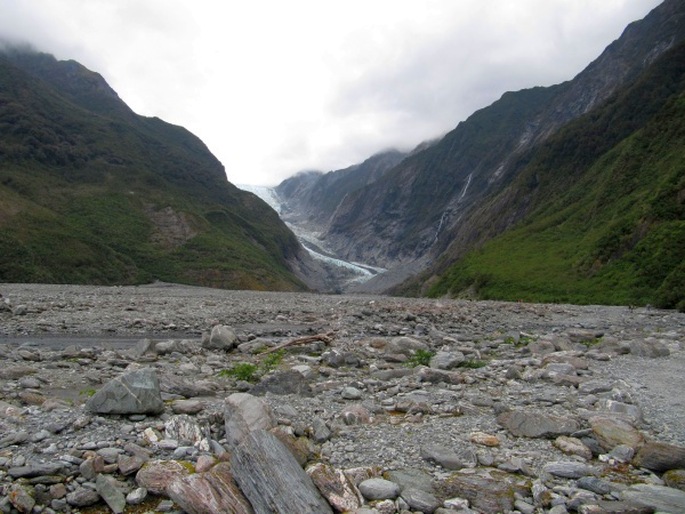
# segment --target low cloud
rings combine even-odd
[[[29,43],[62,59],[74,59],[100,73],[136,112],[182,125],[201,137],[225,166],[233,183],[274,184],[301,169],[330,170],[348,166],[388,147],[409,148],[450,130],[474,111],[496,101],[505,91],[561,82],[577,74],[621,33],[626,24],[644,16],[659,0],[521,0],[513,3],[507,0],[427,0],[419,3],[407,0],[290,1],[260,0],[222,5],[203,0],[190,4],[181,0],[122,0],[106,3],[89,0],[0,0],[0,40]]]

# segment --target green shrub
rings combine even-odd
[[[405,363],[408,367],[415,367],[421,365],[428,366],[432,357],[436,354],[431,351],[422,349],[418,349]]]
[[[457,367],[461,368],[472,369],[476,369],[481,368],[487,366],[487,362],[482,360],[474,359],[471,359],[460,362]]]
[[[237,380],[247,381],[250,382],[256,380],[256,375],[258,368],[255,364],[244,362],[236,364],[229,369],[222,370],[218,373],[218,377],[225,378],[231,377]]]

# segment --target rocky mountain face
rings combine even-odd
[[[478,207],[472,217],[470,233],[456,226],[447,237],[451,244],[431,272],[441,275],[433,284],[425,275],[414,283],[429,286],[431,294],[458,293],[469,289],[483,297],[490,297],[585,303],[655,304],[664,307],[685,308],[685,175],[682,163],[685,147],[685,44],[681,43],[668,50],[629,86],[621,89],[603,104],[562,128],[542,143],[521,156],[509,185],[490,197],[487,203]],[[477,250],[467,251],[469,238],[484,241]]]
[[[222,165],[198,138],[183,128],[135,114],[118,96],[100,75],[73,61],[57,61],[53,56],[24,49],[7,49],[0,54],[0,282],[138,283],[155,279],[233,288],[299,289],[305,287],[302,280],[310,263],[308,256],[273,210],[255,196],[240,190],[228,182]]]
[[[521,221],[528,213],[527,209],[508,210],[501,216],[496,215],[504,206],[493,200],[514,181],[522,169],[522,165],[546,141],[575,119],[589,114],[636,81],[664,52],[677,46],[685,37],[685,5],[680,1],[667,0],[642,20],[634,23],[592,63],[572,80],[552,87],[541,87],[505,94],[494,104],[476,112],[435,144],[408,156],[383,174],[383,179],[348,192],[334,208],[319,218],[328,221],[323,235],[329,248],[344,259],[405,271],[396,275],[395,282],[439,262],[451,261]],[[382,287],[389,286],[387,274]],[[487,225],[480,223],[483,218],[489,220]]]
[[[285,180],[274,189],[281,202],[281,216],[287,221],[310,230],[324,230],[335,213],[338,206],[347,195],[376,182],[390,169],[402,161],[406,154],[395,150],[390,150],[373,156],[361,163],[345,169],[324,173],[316,171],[302,172]]]

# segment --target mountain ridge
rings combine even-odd
[[[3,200],[0,212],[0,281],[36,281],[90,283],[138,283],[154,279],[229,288],[304,289],[311,260],[274,211],[254,195],[239,190],[226,179],[224,168],[199,139],[184,128],[135,114],[107,84],[101,76],[72,61],[58,61],[51,55],[21,49],[6,49],[0,53],[0,196]]]

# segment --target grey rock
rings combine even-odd
[[[444,351],[438,351],[430,360],[429,367],[444,370],[451,370],[457,368],[459,364],[465,361],[466,359],[465,355],[461,352],[457,351],[450,352]]]
[[[171,407],[173,412],[177,414],[197,414],[202,411],[205,407],[205,402],[198,400],[194,400],[177,400],[172,403]]]
[[[397,353],[409,356],[413,355],[418,350],[430,351],[430,349],[427,344],[414,338],[404,336],[392,338],[387,344],[385,349],[386,353],[390,353],[392,354]]]
[[[663,480],[666,486],[673,488],[679,489],[685,491],[685,469],[673,469],[666,472],[662,477]]]
[[[424,513],[431,514],[439,507],[440,507],[442,502],[433,495],[420,489],[410,487],[404,489],[401,493],[401,497],[412,510]]]
[[[422,367],[417,374],[418,381],[436,384],[442,383],[455,385],[464,383],[465,379],[462,373],[454,371],[445,371],[426,367]]]
[[[250,394],[260,396],[269,393],[280,395],[294,394],[308,397],[312,396],[312,391],[307,378],[302,374],[293,370],[286,370],[282,371],[277,371],[263,378],[257,385],[250,389]]]
[[[30,375],[36,373],[36,371],[33,367],[26,365],[17,365],[4,367],[0,370],[0,379],[7,380],[17,380],[25,376]]]
[[[659,442],[646,442],[638,451],[634,459],[633,464],[637,466],[642,467],[658,472],[663,472],[676,469],[685,469],[685,447]]]
[[[312,421],[312,428],[313,432],[312,437],[316,443],[320,444],[325,442],[330,439],[332,434],[330,430],[324,421],[324,420],[317,416]]]
[[[394,499],[398,497],[400,493],[400,486],[393,482],[380,478],[372,478],[363,481],[358,486],[361,493],[366,500],[375,500]]]
[[[448,448],[437,445],[426,445],[421,448],[421,457],[426,460],[438,464],[447,470],[456,470],[469,467],[475,467],[478,461],[477,456],[474,451],[465,451],[458,453]]]
[[[557,461],[546,464],[543,468],[544,471],[552,475],[560,477],[576,479],[587,476],[594,476],[599,474],[600,470],[596,467],[584,463],[572,461]]]
[[[670,355],[670,352],[667,346],[659,341],[651,338],[643,341],[638,340],[634,341],[631,341],[629,345],[631,354],[644,357],[655,358],[666,357]]]
[[[424,471],[419,469],[410,469],[393,470],[386,473],[387,479],[399,485],[401,490],[402,490],[408,487],[414,487],[435,495],[435,490],[433,486],[433,479],[431,475]]]
[[[206,349],[227,351],[232,349],[238,345],[238,339],[235,333],[231,328],[221,325],[217,325],[212,328],[210,336],[202,341],[202,346]]]
[[[614,386],[613,382],[601,379],[591,379],[593,380],[588,380],[582,383],[578,386],[578,392],[581,394],[596,394],[611,391]]]
[[[145,463],[143,467],[138,471],[135,478],[138,486],[144,488],[149,492],[156,495],[167,495],[167,488],[176,479],[189,475],[191,471],[188,467],[177,461],[173,460],[168,460],[154,459]]]
[[[355,387],[345,387],[341,393],[342,398],[348,400],[358,400],[362,398],[362,391]]]
[[[497,418],[497,422],[508,430],[513,435],[533,438],[542,437],[555,437],[561,435],[569,435],[577,431],[580,427],[578,423],[574,418],[549,415],[536,411],[513,410],[500,414]]]
[[[96,504],[100,501],[100,495],[94,490],[79,486],[73,491],[67,494],[66,498],[67,504],[77,507],[85,507]]]
[[[31,487],[25,484],[15,483],[10,485],[7,494],[10,503],[21,513],[31,513],[36,503],[34,497],[35,493]]]
[[[160,376],[160,388],[162,392],[174,395],[179,395],[188,398],[207,396],[213,396],[219,388],[215,382],[206,379],[202,380],[187,378],[166,372]]]
[[[643,421],[643,415],[641,410],[638,406],[617,401],[609,399],[601,399],[595,404],[598,411],[613,413],[626,416],[634,423],[639,423]]]
[[[675,514],[685,512],[685,491],[663,486],[648,484],[636,484],[631,486],[626,490],[621,493],[621,499],[630,501],[652,508],[659,512]]]
[[[615,461],[622,463],[627,463],[631,461],[635,453],[634,448],[624,445],[618,445],[609,452],[608,456]]]
[[[143,487],[137,487],[127,494],[126,499],[127,504],[134,505],[138,505],[144,502],[148,495],[147,489]]]
[[[45,475],[57,475],[64,471],[64,464],[60,462],[30,462],[22,466],[10,467],[7,472],[13,478],[33,478]]]
[[[594,476],[586,476],[582,477],[576,482],[577,486],[583,489],[588,490],[601,495],[605,495],[610,493],[619,488],[610,482]]]
[[[224,411],[224,416],[226,435],[229,445],[234,446],[238,444],[253,430],[268,430],[272,428],[276,425],[276,421],[271,409],[265,401],[250,394],[246,393],[234,393],[225,400]]]
[[[339,349],[333,349],[323,353],[321,357],[324,364],[333,368],[350,367],[359,367],[362,361],[359,356],[351,352],[338,350]]]
[[[89,412],[104,414],[160,414],[164,409],[158,378],[154,370],[150,368],[145,368],[126,373],[108,382],[88,400],[85,407]]]
[[[263,430],[258,429],[249,432],[234,450],[230,462],[235,480],[257,514],[288,513],[296,512],[303,514],[324,514],[333,512],[330,506],[315,487],[311,479],[300,466],[293,456],[275,436]]]
[[[126,498],[115,482],[115,479],[107,475],[99,474],[96,479],[96,491],[108,505],[114,514],[119,514],[123,513],[126,506]]]
[[[473,508],[488,514],[512,511],[514,507],[516,487],[515,486],[516,480],[513,475],[503,472],[486,470],[476,473],[466,473],[458,472],[453,474],[448,478],[436,484],[436,495],[440,497],[452,498],[457,497],[467,499]]]
[[[30,435],[24,430],[18,430],[18,431],[8,434],[4,436],[0,437],[0,449],[5,448],[9,446],[20,444],[28,440]]]
[[[210,431],[209,427],[206,423],[201,426],[195,419],[187,415],[183,414],[170,417],[165,423],[165,432],[166,438],[180,441],[184,441],[203,451],[210,451],[210,446],[209,441],[210,435]]]
[[[606,415],[601,415],[590,417],[589,422],[596,439],[602,448],[606,450],[612,450],[615,446],[623,444],[632,448],[636,448],[642,445],[644,441],[644,437],[633,425],[623,418]]]

